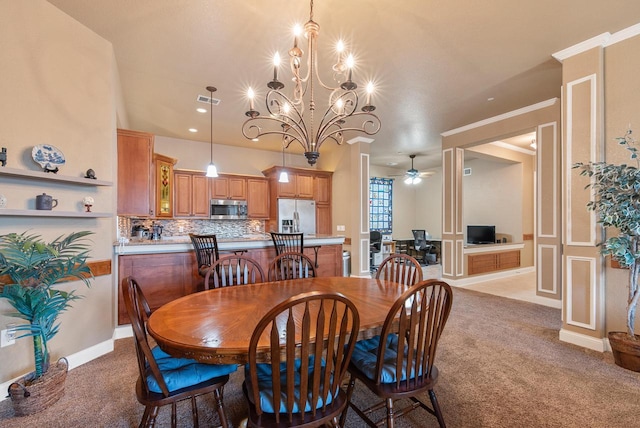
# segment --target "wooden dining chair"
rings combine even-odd
[[[249,362],[245,367],[245,379],[243,390],[249,408],[248,427],[288,427],[297,426],[314,427],[329,424],[338,427],[338,417],[347,406],[346,393],[340,386],[352,354],[359,329],[359,314],[354,304],[341,294],[313,291],[294,296],[277,305],[262,318],[254,330],[249,345]],[[268,349],[258,348],[262,341],[268,343]]]
[[[303,244],[304,242],[302,233],[285,233],[271,232],[271,236],[273,241],[276,253],[276,256],[286,252],[296,252],[303,253]]]
[[[228,426],[223,404],[223,388],[229,379],[229,373],[236,371],[237,365],[202,364],[190,359],[174,358],[157,347],[151,348],[147,335],[146,322],[151,313],[148,303],[137,281],[130,276],[123,280],[122,288],[124,300],[134,335],[139,374],[136,386],[137,400],[146,407],[140,423],[140,427],[154,426],[160,407],[171,404],[171,427],[177,427],[176,403],[183,400],[191,400],[193,422],[194,426],[198,427],[198,415],[196,397],[213,392],[217,411],[222,427]]]
[[[313,261],[307,256],[298,252],[285,252],[275,257],[269,265],[268,274],[268,281],[278,281],[290,279],[294,279],[316,277],[316,273]]]
[[[239,285],[251,284],[264,282],[265,278],[264,272],[258,262],[248,256],[236,255],[223,256],[219,259],[208,269],[204,279],[204,283],[205,289]]]
[[[398,254],[392,254],[385,259],[378,268],[376,275],[376,279],[384,279],[410,286],[420,282],[423,280],[423,271],[418,261],[414,258],[406,254],[396,253]]]
[[[384,419],[377,423],[371,420],[368,415],[375,410],[386,407],[386,426],[392,428],[395,418],[419,407],[436,416],[440,427],[446,427],[433,387],[438,379],[438,370],[434,364],[437,346],[451,309],[452,301],[452,292],[449,285],[440,280],[425,280],[406,290],[396,301],[388,313],[379,336],[360,341],[356,345],[348,369],[351,376],[347,390],[347,400],[351,399],[356,379],[360,381],[379,397],[383,398],[382,402],[362,411],[352,403],[348,404],[369,426],[374,427],[384,424]],[[399,409],[394,408],[394,401],[408,397],[412,403]],[[418,399],[427,390],[431,403],[431,408]],[[346,420],[347,408],[340,419],[343,427]]]
[[[190,233],[189,236],[195,251],[196,258],[198,266],[198,273],[203,277],[205,276],[210,266],[219,259],[219,253],[216,235],[212,234],[208,235],[199,235]]]

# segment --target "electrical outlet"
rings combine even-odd
[[[179,233],[183,233],[184,232],[184,228],[183,226],[179,226]]]
[[[345,231],[345,225],[337,225],[337,231]]]
[[[15,342],[16,332],[14,328],[10,328],[6,329],[3,329],[0,333],[0,347],[4,347],[9,346],[15,344]]]

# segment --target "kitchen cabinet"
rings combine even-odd
[[[247,181],[247,199],[248,217],[251,219],[269,219],[269,184],[266,179],[258,178],[249,178]]]
[[[468,255],[468,275],[472,275],[520,267],[520,250],[515,250],[513,251],[495,252],[491,253],[473,254]]]
[[[210,212],[209,185],[209,181],[203,172],[197,171],[175,170],[174,175],[175,192],[174,197],[174,217],[205,218],[209,218]]]
[[[153,167],[154,134],[121,129],[117,129],[118,180],[117,201],[117,214],[125,216],[136,216],[145,217],[154,215],[154,190],[153,182],[155,175]]]
[[[330,205],[324,205],[316,204],[316,233],[323,235],[328,235],[332,234],[332,209]]]
[[[169,218],[173,217],[173,193],[174,183],[173,168],[177,161],[176,159],[156,153],[154,154],[155,178],[155,209],[156,217],[165,218]]]
[[[314,192],[315,200],[318,205],[331,205],[332,189],[332,178],[331,174],[327,173],[323,174],[318,173],[315,178],[314,183]]]
[[[211,180],[211,199],[222,199],[243,200],[247,200],[247,180],[245,177],[229,176],[220,175],[220,176]]]
[[[272,194],[275,190],[275,198],[282,198],[314,199],[314,172],[293,168],[285,168],[276,166],[262,172],[269,178],[273,185]],[[289,183],[281,183],[277,181],[282,170],[288,171]]]
[[[169,302],[183,296],[196,292],[199,278],[196,268],[195,253],[191,251],[182,253],[176,253],[132,255],[119,256],[118,279],[118,325],[130,323],[124,302],[121,288],[123,279],[129,276],[134,276],[142,289],[152,311]]]

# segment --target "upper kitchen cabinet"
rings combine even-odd
[[[272,193],[275,189],[275,198],[282,198],[314,199],[314,178],[315,172],[308,172],[303,170],[275,166],[263,171],[263,174],[269,178],[273,186]],[[289,177],[289,183],[281,183],[277,181],[282,170],[286,170]]]
[[[153,166],[154,134],[118,129],[117,134],[118,177],[117,190],[117,215],[146,217],[154,215],[154,204],[153,181],[155,177]]]
[[[315,200],[318,205],[331,205],[332,191],[332,173],[328,172],[317,172],[314,182],[314,194]]]
[[[259,178],[247,178],[247,201],[248,217],[252,219],[269,219],[269,184],[267,179]]]
[[[173,217],[173,201],[174,177],[173,168],[178,160],[167,156],[155,153],[154,155],[155,177],[155,207],[156,217],[160,217],[169,218]]]
[[[196,171],[174,170],[174,177],[175,190],[174,199],[174,217],[205,218],[210,218],[209,182],[204,172]]]
[[[247,179],[244,177],[229,176],[221,175],[220,176],[211,180],[211,199],[222,199],[243,200],[247,200]]]

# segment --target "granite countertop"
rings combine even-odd
[[[160,240],[154,240],[138,238],[129,238],[126,243],[114,242],[114,250],[116,254],[141,254],[156,253],[183,252],[193,250],[192,244],[188,234],[184,236],[178,236],[164,237]],[[270,234],[255,233],[257,234],[249,234],[236,237],[220,238],[217,239],[219,250],[249,249],[271,247],[273,244]],[[339,245],[344,243],[345,236],[325,235],[305,235],[304,238],[305,247],[316,245]]]

